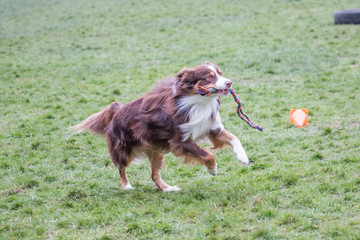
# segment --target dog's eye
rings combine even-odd
[[[212,70],[210,73],[210,76],[214,77],[215,75],[215,74]]]
[[[222,72],[219,68],[218,72],[221,76],[222,74]]]

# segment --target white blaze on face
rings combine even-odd
[[[229,82],[230,80],[218,74],[218,73],[214,66],[208,66],[210,70],[211,70],[215,73],[217,77],[216,88],[219,90],[224,90],[229,88],[226,86],[226,82]]]

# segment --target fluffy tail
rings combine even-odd
[[[92,115],[86,119],[81,123],[69,128],[72,130],[79,132],[86,130],[87,130],[96,134],[105,135],[106,133],[106,129],[109,125],[114,115],[122,106],[122,104],[118,102],[114,102],[109,106],[104,109],[100,112],[96,113]]]

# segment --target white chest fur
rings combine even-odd
[[[183,134],[183,141],[187,140],[191,140],[195,141],[200,139],[212,129],[217,120],[217,118],[219,106],[218,100],[216,96],[205,97],[198,95],[183,97],[179,102],[177,106],[180,112],[184,112],[186,119],[189,121],[179,126],[180,130]]]

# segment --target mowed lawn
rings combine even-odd
[[[333,25],[333,13],[339,9],[359,8],[359,0],[334,1],[300,0],[187,1],[59,0],[0,0],[0,239],[360,239],[360,25]],[[67,129],[115,101],[127,102],[144,94],[161,78],[176,74],[181,68],[199,65],[206,60],[219,65],[225,76],[233,80],[235,89],[243,102],[243,109],[256,123],[264,127],[263,133],[253,129],[237,117],[235,103],[230,95],[222,98],[221,116],[225,127],[240,138],[253,166],[249,167],[239,164],[229,148],[216,153],[219,174],[215,177],[208,174],[202,166],[183,165],[180,159],[168,153],[162,173],[165,182],[181,187],[181,192],[165,193],[158,191],[151,180],[148,160],[130,167],[128,173],[130,181],[136,189],[131,191],[121,191],[117,169],[110,162],[105,139],[88,133],[74,134]],[[293,108],[309,108],[309,124],[300,129],[289,123],[289,111]]]

